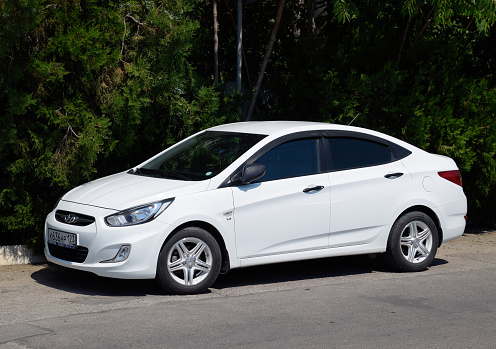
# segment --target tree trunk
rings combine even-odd
[[[307,36],[312,36],[315,32],[316,27],[315,22],[315,0],[308,0],[308,21],[307,32]]]
[[[276,37],[282,15],[283,10],[285,2],[285,0],[280,0],[277,11],[276,19],[273,27],[269,42],[262,64],[255,87],[254,95],[253,95],[248,112],[245,119],[247,121],[251,120],[253,112],[263,78],[273,47]]]
[[[408,31],[410,26],[411,20],[412,19],[411,14],[408,18],[405,28],[398,56],[397,61],[397,65],[398,67],[401,61],[402,55],[402,54],[406,40]]]
[[[217,8],[217,0],[213,0],[213,15],[214,43],[214,81],[215,85],[217,85],[219,80],[219,72],[218,51],[218,29]]]

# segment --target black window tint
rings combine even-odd
[[[390,150],[386,145],[362,139],[350,138],[332,138],[328,140],[330,144],[332,166],[333,170],[342,170],[377,165],[391,162],[392,159]]]
[[[266,167],[266,174],[257,182],[293,177],[312,174],[319,172],[319,162],[318,143],[316,139],[300,139],[282,144],[270,150],[259,158],[255,163],[263,163]]]
[[[395,159],[402,159],[408,156],[412,153],[411,151],[404,148],[394,143],[390,143],[390,148],[394,155]]]

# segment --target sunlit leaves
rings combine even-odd
[[[426,21],[432,18],[433,24],[445,26],[453,22],[457,16],[466,16],[475,20],[478,31],[487,31],[496,21],[496,2],[493,0],[455,0],[451,1],[437,0],[404,0],[402,8],[403,13],[412,16],[422,16]],[[432,16],[429,19],[429,13]]]
[[[334,14],[335,14],[338,21],[342,23],[344,23],[351,20],[357,16],[358,14],[358,10],[354,3],[352,1],[348,0],[334,0],[333,9]]]

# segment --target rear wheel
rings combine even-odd
[[[174,294],[193,294],[205,292],[213,283],[219,275],[221,263],[221,252],[218,244],[213,236],[203,229],[196,227],[187,227],[178,232],[163,246],[159,256],[157,268],[157,275],[156,279],[159,285],[167,291]]]
[[[400,271],[418,271],[425,270],[433,261],[436,254],[439,243],[439,237],[437,229],[432,219],[425,213],[416,211],[407,213],[398,219],[393,226],[390,233],[386,254],[386,259],[392,267]]]

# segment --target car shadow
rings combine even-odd
[[[48,287],[76,294],[94,296],[98,296],[137,297],[149,295],[160,295],[165,293],[156,283],[154,279],[120,279],[101,277],[93,273],[62,267],[51,263],[47,263],[45,268],[39,270],[31,274],[31,278],[38,283]]]
[[[226,274],[220,275],[216,282],[212,285],[212,289],[222,290],[228,288],[233,288],[252,285],[273,284],[295,281],[363,274],[375,272],[386,273],[397,273],[380,260],[358,255],[358,256],[336,257],[250,267],[231,270]],[[91,273],[62,267],[49,263],[45,267],[35,272],[31,276],[36,282],[45,286],[75,294],[95,296],[122,297],[137,297],[149,295],[167,295],[156,283],[155,280],[130,280],[101,277]],[[449,263],[442,259],[436,258],[430,268]]]
[[[392,269],[380,258],[372,258],[366,255],[355,255],[357,256],[335,257],[318,259],[258,266],[232,270],[228,273],[219,277],[212,287],[216,289],[220,289],[238,287],[252,285],[271,284],[294,281],[338,277],[352,275],[367,274],[375,272],[386,273],[399,273]],[[430,268],[447,263],[444,259],[435,259]]]
[[[435,258],[430,267],[428,268],[430,268],[446,264],[448,264],[448,261],[444,260],[445,259]]]

